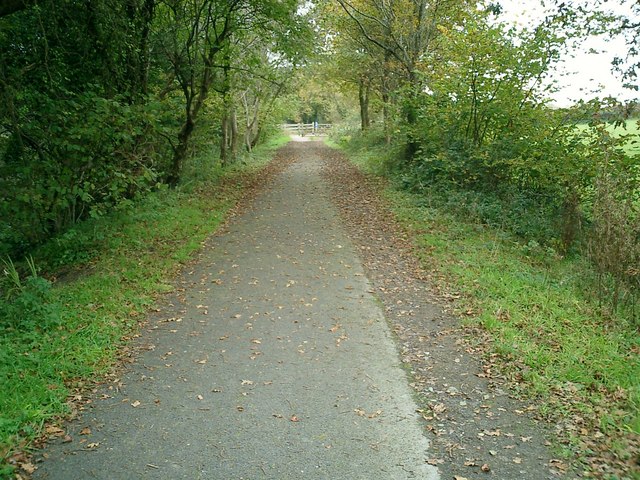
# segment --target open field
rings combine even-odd
[[[615,137],[620,137],[624,136],[628,137],[624,147],[627,154],[634,155],[640,154],[640,119],[629,119],[622,126],[607,125],[607,131],[611,133]],[[590,128],[587,123],[581,123],[576,126],[580,132],[587,132]]]

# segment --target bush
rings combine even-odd
[[[588,254],[596,269],[598,281],[599,299],[611,298],[612,309],[617,310],[621,300],[626,297],[630,300],[633,307],[634,294],[637,294],[640,286],[640,271],[637,267],[640,263],[640,216],[632,201],[633,197],[627,182],[617,176],[603,172],[595,181],[595,195],[592,213],[592,225],[588,242]]]
[[[0,301],[0,328],[27,330],[45,329],[53,325],[58,324],[60,320],[56,306],[51,300],[51,283],[38,275],[32,259],[27,260],[30,273],[23,281],[13,262],[9,259],[4,261],[4,279],[1,291],[5,294]]]

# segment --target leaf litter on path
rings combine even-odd
[[[464,340],[465,332],[458,320],[447,313],[450,304],[460,297],[456,292],[436,292],[428,281],[432,274],[424,270],[414,254],[411,240],[386,207],[381,197],[385,181],[361,173],[338,152],[327,148],[325,152],[324,178],[332,187],[332,199],[338,206],[349,234],[357,247],[371,283],[372,290],[383,304],[388,319],[393,318],[393,327],[404,364],[410,369],[412,387],[416,390],[422,406],[420,412],[427,423],[426,430],[432,432],[433,464],[437,465],[443,478],[466,479],[471,468],[483,475],[491,474],[506,479],[546,480],[562,475],[567,471],[559,467],[548,447],[547,438],[552,436],[551,428],[541,425],[532,417],[527,417],[527,406],[511,398],[499,379],[473,353]],[[506,455],[517,438],[519,455]],[[464,465],[470,455],[475,457],[472,465]]]

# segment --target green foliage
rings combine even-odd
[[[268,135],[265,125],[279,122],[269,118],[275,98],[284,92],[287,79],[309,49],[297,47],[311,31],[297,11],[297,0],[218,2],[203,0],[195,2],[157,2],[153,0],[102,0],[83,2],[46,0],[26,3],[15,13],[0,17],[0,255],[21,256],[55,236],[65,246],[73,237],[83,243],[76,228],[79,223],[129,207],[170,178],[175,187],[190,159],[226,148],[219,127],[224,116],[246,105],[246,128],[233,128],[235,140],[250,130],[246,144],[250,150]],[[60,251],[63,263],[83,253]],[[196,142],[190,141],[191,134],[201,128]],[[252,100],[243,105],[241,99],[249,96]],[[226,62],[233,50],[234,62]]]
[[[4,292],[4,298],[0,299],[0,330],[42,331],[55,326],[60,323],[58,306],[53,303],[51,297],[51,283],[37,274],[33,258],[29,257],[26,261],[31,273],[26,278],[22,279],[12,260],[8,259],[3,261],[5,278],[0,283],[0,292]]]

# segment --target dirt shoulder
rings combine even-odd
[[[462,329],[458,319],[448,313],[451,299],[435,295],[429,281],[429,273],[423,270],[413,251],[411,241],[381,200],[383,186],[380,180],[364,175],[339,152],[326,148],[324,177],[332,188],[334,202],[338,205],[349,235],[355,243],[377,296],[384,305],[386,316],[396,334],[403,361],[412,379],[411,383],[432,441],[432,464],[437,465],[444,479],[482,478],[525,479],[573,478],[577,476],[564,461],[556,457],[552,450],[552,432],[548,425],[538,422],[531,414],[533,407],[513,398],[506,387],[486,369],[480,357],[465,340],[465,336],[475,333]]]

